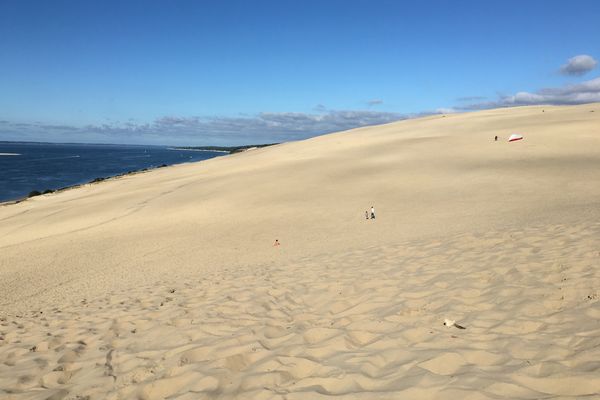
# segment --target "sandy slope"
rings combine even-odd
[[[432,117],[355,130],[117,179],[0,208],[0,397],[12,399],[81,398],[266,398],[307,399],[342,395],[346,398],[504,398],[519,399],[600,397],[600,104],[571,107],[528,107]],[[375,205],[378,219],[366,222],[363,211]],[[466,330],[442,326],[444,318],[456,319]],[[505,142],[513,131],[526,135],[520,143]],[[273,248],[275,237],[283,244]]]

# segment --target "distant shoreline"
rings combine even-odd
[[[222,150],[212,150],[202,149],[186,148],[168,147],[167,150],[186,151],[205,152],[214,152],[225,153],[230,154],[230,151]]]
[[[162,165],[124,172],[119,174],[102,177],[97,177],[88,181],[62,187],[55,189],[33,189],[28,195],[18,198],[10,200],[0,200],[0,206],[6,206],[20,203],[30,198],[52,193],[61,192],[68,190],[73,189],[87,185],[94,184],[107,180],[116,179],[126,176],[133,175],[177,164],[162,164]],[[271,143],[269,144],[248,145],[227,147],[225,146],[205,146],[167,147],[166,150],[203,152],[209,152],[229,154],[233,154],[246,151],[251,149],[270,146],[279,143]],[[0,156],[17,156],[22,155],[17,153],[0,153]],[[200,162],[205,160],[193,161]]]
[[[250,149],[266,147],[278,144],[280,143],[268,143],[266,144],[247,145],[239,146],[195,146],[175,147],[171,147],[167,149],[173,150],[196,151],[201,151],[222,152],[232,154],[242,152]]]

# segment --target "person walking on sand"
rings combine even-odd
[[[371,219],[375,219],[375,210],[373,205],[371,208]]]
[[[278,239],[276,239],[273,245],[274,246],[280,246],[280,241],[279,243]]]
[[[365,217],[367,221],[369,219],[369,215],[368,211],[365,211]]]

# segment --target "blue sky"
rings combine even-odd
[[[171,144],[235,144],[293,140],[351,127],[387,122],[424,113],[541,103],[566,104],[600,101],[600,81],[596,59],[600,59],[600,1],[421,1],[417,2],[383,1],[50,1],[0,0],[0,140],[35,140],[81,142]]]

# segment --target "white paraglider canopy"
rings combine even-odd
[[[523,136],[519,134],[511,134],[511,135],[508,140],[508,142],[511,142],[521,140],[523,139]]]

